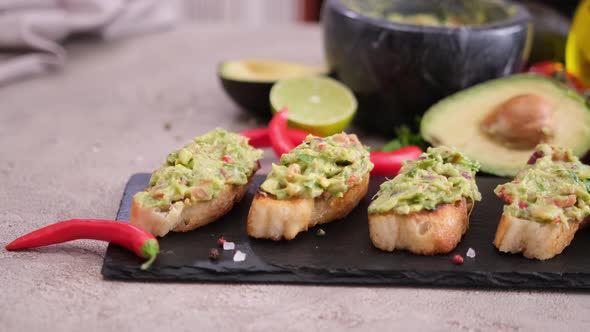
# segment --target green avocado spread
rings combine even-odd
[[[236,185],[245,185],[250,177],[258,167],[258,161],[262,156],[263,151],[252,148],[245,137],[220,129],[216,129],[196,138],[180,150],[172,152],[168,155],[165,163],[152,174],[149,188],[142,192],[137,193],[134,198],[139,200],[143,205],[167,210],[172,203],[183,202],[207,201],[216,197],[220,192],[225,184]]]
[[[465,21],[460,16],[456,15],[450,15],[438,16],[434,14],[428,13],[422,13],[411,15],[405,15],[398,13],[391,13],[386,16],[386,19],[393,22],[419,25],[438,26],[453,27],[457,27],[465,25]],[[480,15],[471,22],[472,25],[482,25],[485,21],[485,16]]]
[[[323,194],[341,197],[351,187],[361,182],[373,168],[369,155],[368,149],[360,143],[356,136],[341,133],[324,138],[308,136],[305,141],[290,152],[281,156],[279,165],[274,164],[267,178],[262,184],[260,188],[262,192],[274,195],[278,199],[287,199],[296,197],[315,198]]]
[[[570,150],[546,144],[540,144],[536,148],[527,165],[517,173],[515,179],[511,182],[497,186],[495,190],[496,195],[505,201],[504,212],[514,217],[541,222],[565,223],[572,222],[580,222],[590,215],[590,167],[581,163]]]
[[[441,146],[434,148],[428,148],[427,152],[422,154],[417,160],[404,162],[399,174],[394,178],[381,184],[379,191],[367,210],[371,214],[392,212],[401,215],[405,215],[424,210],[433,210],[441,203],[453,203],[464,197],[472,201],[479,201],[481,197],[475,182],[475,175],[479,168],[479,164],[470,160],[453,148]]]
[[[464,0],[442,1],[418,1],[396,0],[342,0],[343,3],[352,10],[367,16],[384,19],[398,23],[427,26],[457,27],[468,26],[480,26],[489,23],[506,19],[513,15],[519,8],[494,0]]]

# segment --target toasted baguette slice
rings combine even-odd
[[[360,182],[347,190],[341,198],[331,197],[327,199],[321,197],[315,198],[298,198],[282,200],[277,199],[271,195],[259,192],[255,196],[250,209],[247,221],[247,232],[249,236],[256,238],[269,239],[277,241],[282,239],[291,240],[299,233],[306,230],[310,227],[340,219],[348,215],[365,195],[368,189],[369,175],[367,174]]]
[[[569,225],[564,223],[541,223],[534,221],[519,218],[503,213],[495,235],[494,244],[501,252],[517,253],[522,252],[525,257],[543,260],[549,259],[561,253],[570,243],[579,227],[579,223],[569,223]]]
[[[431,211],[422,211],[406,215],[391,213],[369,214],[369,235],[374,246],[385,251],[393,251],[397,249],[407,250],[413,253],[421,255],[430,255],[447,253],[455,248],[468,228],[469,220],[468,214],[471,209],[472,203],[467,203],[466,199],[462,198],[454,204],[443,204]]]
[[[202,201],[189,204],[184,204],[174,203],[168,211],[164,212],[152,207],[143,206],[138,200],[134,199],[132,203],[130,222],[134,225],[139,227],[149,232],[155,236],[165,236],[169,231],[180,232],[187,232],[210,223],[216,220],[230,211],[234,205],[242,199],[250,184],[252,176],[246,185],[239,186],[226,184],[217,197],[209,201]]]

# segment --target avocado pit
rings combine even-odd
[[[531,93],[526,93],[512,97],[500,104],[484,117],[483,121],[480,124],[480,129],[491,139],[504,146],[514,149],[532,149],[538,144],[549,141],[553,135],[555,126],[552,108],[551,104],[542,96]]]

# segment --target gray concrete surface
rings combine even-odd
[[[276,27],[259,30],[218,26],[190,26],[176,31],[104,45],[82,43],[70,46],[71,56],[64,71],[52,75],[0,88],[0,243],[2,247],[17,236],[57,220],[75,217],[114,218],[126,179],[134,172],[152,170],[168,151],[215,126],[238,130],[254,126],[252,120],[240,113],[222,91],[215,74],[218,60],[231,58],[266,57],[317,62],[322,60],[320,32],[317,27]],[[584,294],[551,292],[462,290],[392,287],[340,287],[134,283],[104,281],[100,272],[106,245],[98,242],[79,241],[66,244],[22,252],[0,251],[0,331],[138,331],[161,330],[198,331],[333,330],[422,329],[427,331],[454,330],[526,331],[531,330],[589,330],[590,297]],[[164,128],[166,121],[172,124],[171,131]]]

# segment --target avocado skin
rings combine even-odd
[[[239,107],[257,117],[262,118],[270,118],[272,114],[269,99],[269,94],[274,82],[255,82],[241,81],[225,78],[219,75],[220,80],[223,87],[226,92]]]
[[[358,100],[359,106],[355,121],[358,126],[368,131],[385,135],[393,135],[395,127],[405,124],[416,128],[416,120],[435,102],[458,91],[484,81],[518,72],[524,67],[528,54],[526,46],[532,36],[529,32],[530,15],[522,6],[505,25],[496,25],[492,28],[481,27],[476,29],[464,28],[449,29],[398,24],[352,12],[339,0],[326,0],[322,12],[324,50],[326,61],[335,77],[351,88]]]

